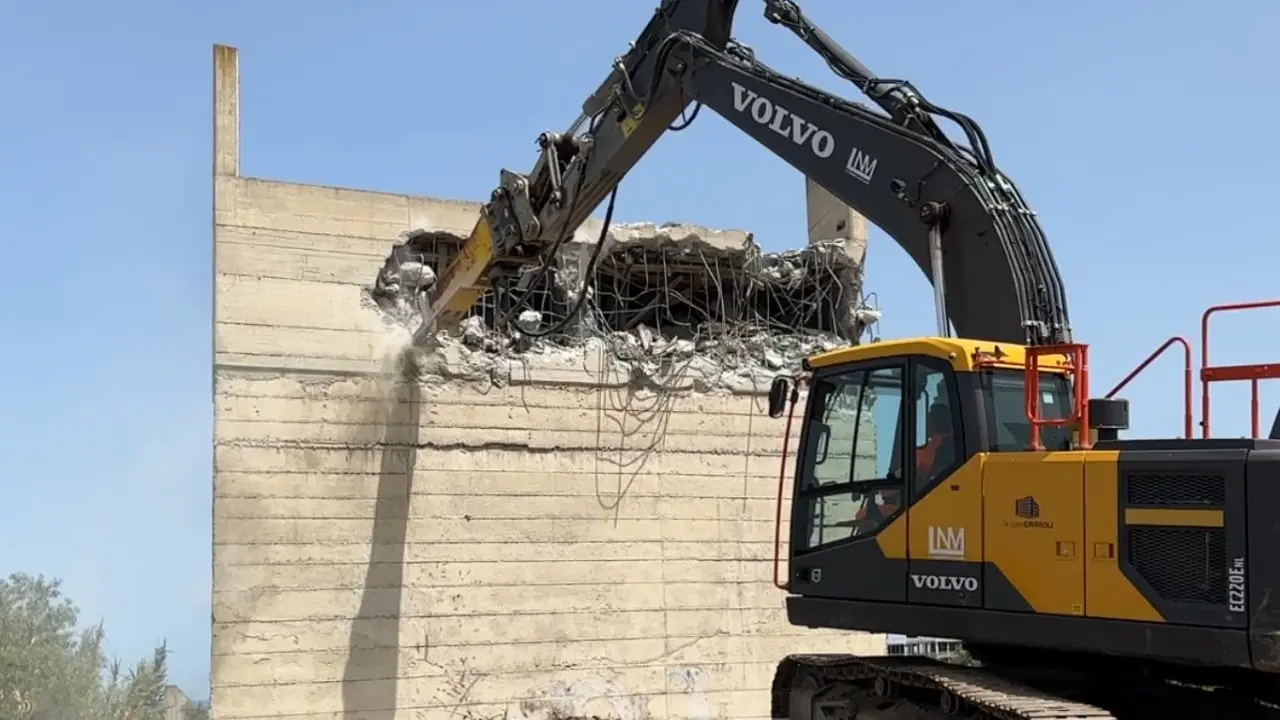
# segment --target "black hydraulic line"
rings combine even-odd
[[[677,79],[668,75],[665,64],[672,35],[679,31],[695,32],[714,48],[728,45],[738,0],[664,0],[627,54],[615,61],[613,71],[582,106],[583,115],[590,118],[592,150],[581,164],[566,169],[565,182],[572,185],[578,175],[585,176],[580,199],[570,213],[559,207],[535,206],[544,236],[553,237],[566,226],[572,230],[580,226],[623,177],[682,114],[692,99],[682,92]]]
[[[766,0],[765,16],[770,21],[788,28],[824,59],[837,75],[852,82],[896,121],[933,139],[941,145],[953,151],[964,150],[950,140],[931,116],[946,118],[960,127],[969,143],[975,163],[1005,197],[1013,212],[1022,212],[1028,218],[1034,217],[1016,187],[996,167],[986,136],[977,122],[965,115],[934,105],[908,82],[878,78],[872,71],[804,15],[793,0]],[[1037,304],[1050,341],[1069,341],[1069,320],[1059,271],[1038,224],[1032,218],[1029,222],[1018,222],[1014,235],[1016,246],[1009,248],[1017,263],[1027,268],[1030,275],[1022,281],[1033,302]]]
[[[611,190],[605,215],[600,232],[583,274],[583,283],[576,299],[572,307],[561,320],[549,328],[542,330],[521,329],[522,333],[530,337],[539,338],[550,336],[563,331],[580,313],[591,288],[591,282],[607,240],[608,233],[611,227],[618,191],[618,185]],[[505,327],[506,322],[510,320],[509,315],[499,327]]]
[[[929,136],[951,147],[949,140],[928,115],[919,111],[919,97],[906,82],[880,80],[867,67],[803,14],[793,0],[766,0],[765,18],[771,22],[787,28],[821,56],[836,74],[853,83],[896,121],[911,129]]]
[[[694,34],[682,33],[670,63],[683,68],[686,91],[871,220],[899,243],[927,275],[931,269],[926,208],[944,207],[944,236],[947,244],[944,262],[948,313],[958,333],[966,337],[1038,345],[1069,339],[1069,329],[1042,298],[1042,287],[1053,281],[1040,260],[1035,219],[1006,191],[1007,179],[978,167],[965,155],[894,120],[778,73],[732,45],[724,51],[709,46]]]
[[[950,120],[963,130],[975,154],[975,160],[984,170],[993,171],[994,164],[986,138],[980,127],[968,116],[931,104],[909,81],[880,78],[859,60],[804,15],[793,0],[766,0],[765,16],[769,21],[787,28],[819,54],[837,75],[853,83],[895,120],[953,150],[962,149],[950,140],[931,115],[936,115]]]

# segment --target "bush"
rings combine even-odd
[[[61,593],[59,581],[15,573],[0,581],[0,720],[164,720],[165,689],[167,685],[167,649],[162,643],[152,655],[124,671],[119,661],[107,657],[104,648],[105,633],[102,624],[79,630],[79,609]],[[207,710],[199,711],[188,720],[207,718]]]

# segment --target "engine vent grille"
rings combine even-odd
[[[1149,527],[1129,527],[1128,532],[1128,561],[1160,596],[1171,601],[1222,604],[1226,602],[1227,586],[1227,547],[1225,531],[1220,529]]]
[[[1127,500],[1130,505],[1194,507],[1220,507],[1226,504],[1226,482],[1224,477],[1218,475],[1164,474],[1132,474],[1127,477]]]

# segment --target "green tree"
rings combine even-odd
[[[106,657],[104,645],[105,633],[102,624],[80,630],[78,608],[62,594],[59,581],[15,573],[0,582],[0,720],[163,720],[165,687],[167,683],[167,647],[160,645],[149,660],[142,660],[128,672],[123,672],[119,663]]]

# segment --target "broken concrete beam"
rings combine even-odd
[[[652,223],[613,223],[606,236],[605,253],[626,246],[638,246],[655,249],[682,249],[695,250],[705,254],[731,254],[744,253],[756,248],[752,234],[746,231],[729,229],[714,229],[696,225],[677,223],[656,224]],[[600,237],[601,221],[590,218],[571,239],[572,244],[594,245]]]
[[[759,254],[751,233],[739,230],[713,229],[695,225],[676,223],[613,223],[604,237],[605,246],[599,252],[600,260],[633,250],[645,255],[659,253],[668,261],[685,256],[692,262],[703,264],[707,259],[730,258],[742,259]],[[558,285],[575,299],[579,288],[587,286],[583,281],[590,269],[589,265],[600,237],[602,222],[591,218],[578,231],[572,239],[561,246],[555,260]]]
[[[806,178],[806,207],[809,247],[835,246],[842,250],[848,261],[838,266],[835,273],[843,290],[836,313],[840,323],[840,336],[858,342],[868,321],[863,314],[862,286],[866,253],[868,225],[865,218],[812,179]]]

